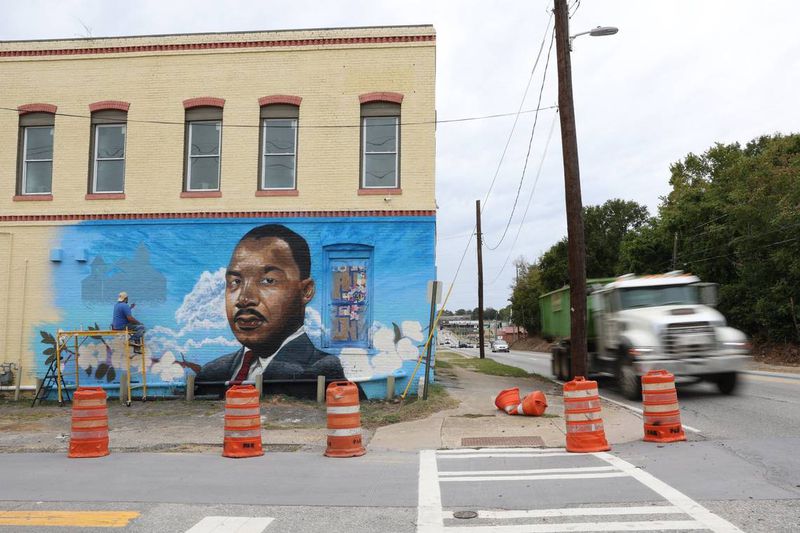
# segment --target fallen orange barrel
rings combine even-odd
[[[517,414],[517,409],[520,404],[520,397],[519,388],[513,388],[504,390],[499,393],[495,400],[495,404],[497,408],[504,411],[509,414]]]
[[[611,450],[605,437],[601,413],[601,408],[597,385],[595,381],[587,380],[581,376],[576,376],[573,380],[564,384],[563,389],[566,426],[566,450],[570,452],[595,452]]]
[[[686,440],[680,419],[680,414],[678,400],[674,382],[674,375],[665,370],[650,370],[642,379],[644,431],[644,441],[664,443]]]
[[[360,420],[360,408],[358,387],[354,383],[347,381],[337,381],[330,384],[326,390],[327,420],[328,435],[327,440],[327,448],[324,455],[330,457],[354,457],[364,455],[366,451],[362,444],[362,436]]]
[[[68,457],[73,458],[83,458],[100,457],[109,455],[108,414],[106,403],[107,396],[103,389],[98,387],[80,387],[74,392],[73,399],[71,430]]]
[[[517,407],[517,414],[532,416],[539,416],[543,415],[547,407],[547,402],[546,397],[542,391],[534,391],[527,395]]]
[[[236,458],[254,457],[263,455],[261,432],[259,393],[253,385],[234,385],[226,393],[223,457]]]

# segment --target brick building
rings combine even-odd
[[[51,351],[47,339],[59,329],[75,329],[96,324],[107,329],[118,292],[126,290],[137,306],[134,314],[147,325],[149,386],[165,391],[182,386],[187,374],[242,346],[226,315],[226,269],[239,239],[254,227],[283,225],[307,242],[314,286],[300,323],[316,349],[339,358],[346,377],[360,382],[368,396],[383,395],[387,375],[407,380],[427,335],[426,283],[435,277],[435,30],[430,26],[389,27],[0,42],[0,361],[22,366],[22,386],[29,387],[44,374]],[[115,383],[106,369],[121,365],[119,351],[88,340],[77,365],[64,372],[83,371],[81,383],[103,383],[113,391]]]

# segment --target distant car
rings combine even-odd
[[[492,342],[491,347],[491,352],[509,352],[509,346],[506,341],[502,340],[496,340]]]
[[[467,343],[463,342],[459,342],[458,345],[459,348],[467,348],[469,347]]]

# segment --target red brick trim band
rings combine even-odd
[[[181,192],[180,197],[183,198],[218,198],[222,197],[221,191],[185,191]]]
[[[57,106],[52,104],[40,103],[32,103],[18,106],[17,108],[19,115],[23,115],[29,113],[37,112],[41,112],[55,114],[57,111]]]
[[[204,43],[168,44],[135,45],[111,47],[38,50],[8,50],[0,51],[0,57],[60,56],[73,55],[108,54],[180,51],[243,48],[303,47],[312,46],[338,46],[345,45],[424,42],[436,41],[436,35],[411,35],[405,36],[361,37],[313,39],[301,39],[261,41],[214,42]]]
[[[387,92],[373,92],[359,95],[359,100],[360,104],[364,104],[374,102],[389,102],[398,104],[402,103],[404,97],[403,94],[394,92]]]
[[[435,210],[371,210],[369,211],[276,211],[221,212],[153,213],[81,214],[57,215],[0,215],[0,222],[72,221],[91,220],[141,220],[164,219],[218,219],[241,218],[298,218],[369,217],[429,217],[437,215]]]
[[[402,195],[402,188],[361,188],[357,190],[359,196],[366,195]]]
[[[225,99],[221,98],[211,97],[199,97],[195,98],[191,98],[183,101],[183,105],[185,109],[189,109],[197,107],[207,106],[214,107],[223,108],[225,103]]]
[[[35,195],[17,195],[13,196],[13,201],[53,201],[53,194],[37,194]]]
[[[85,200],[124,200],[126,197],[125,193],[89,193],[85,195]]]
[[[280,197],[299,196],[299,191],[296,189],[287,190],[257,190],[255,194],[256,197]]]
[[[259,106],[263,106],[275,104],[287,104],[296,106],[300,106],[302,99],[302,97],[290,95],[271,95],[258,98]]]
[[[121,111],[128,112],[130,106],[129,102],[109,100],[105,100],[89,104],[89,108],[90,112],[93,112],[105,110],[117,110]]]

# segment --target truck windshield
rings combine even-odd
[[[622,308],[625,309],[671,305],[692,305],[700,303],[698,289],[692,285],[673,285],[669,286],[641,287],[621,289],[620,294]]]

